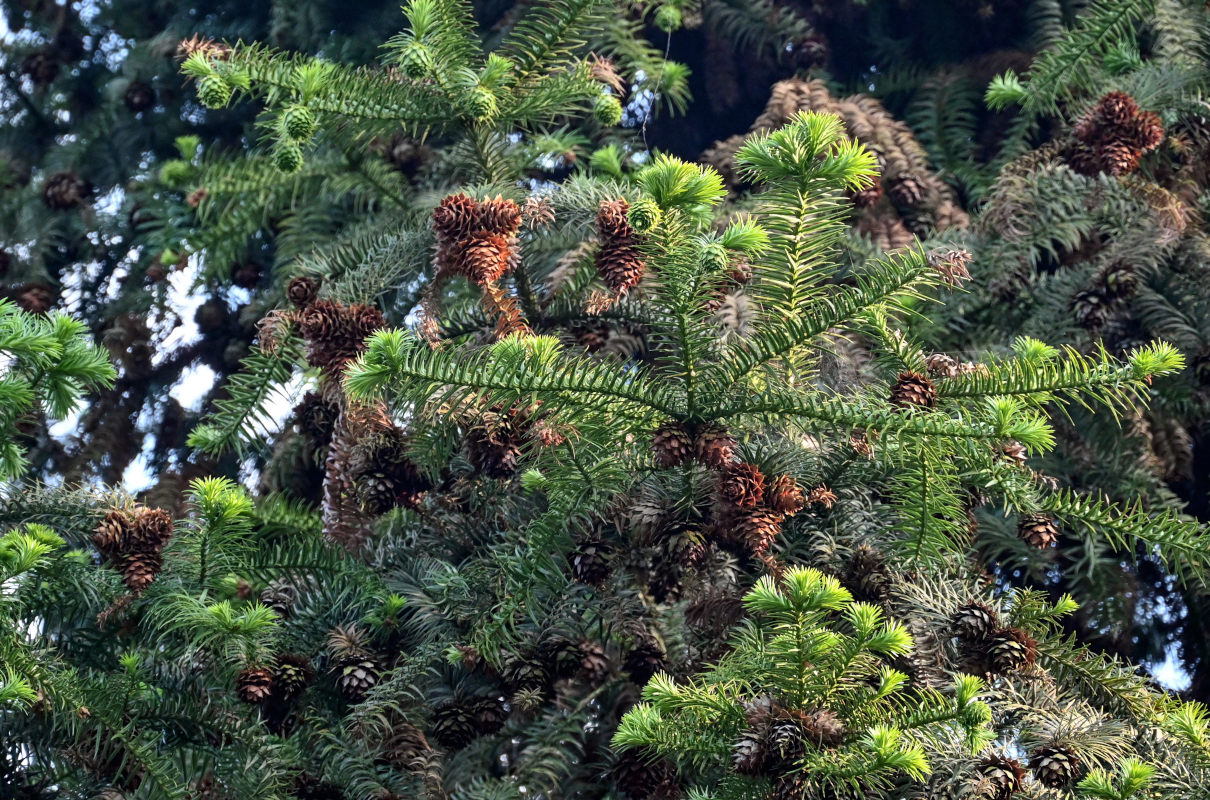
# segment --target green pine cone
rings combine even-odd
[[[297,142],[290,139],[282,139],[277,144],[273,153],[276,166],[283,172],[292,173],[301,169],[303,162],[303,156],[301,147]]]
[[[497,110],[497,100],[491,91],[482,86],[473,86],[468,93],[466,101],[466,107],[473,119],[484,122],[494,116]]]
[[[618,125],[622,118],[622,107],[618,99],[612,95],[602,94],[595,100],[593,111],[595,117],[600,124],[609,127]]]
[[[283,129],[289,138],[300,142],[309,139],[314,133],[316,126],[315,116],[309,108],[297,105],[286,108],[282,113],[281,120]]]
[[[720,242],[709,242],[703,245],[698,255],[700,264],[705,272],[712,273],[718,273],[727,269],[729,258],[727,249]]]
[[[659,8],[655,16],[654,21],[657,28],[667,33],[673,32],[681,28],[683,23],[683,18],[680,9],[670,4],[665,4]]]
[[[231,99],[233,92],[232,87],[220,76],[216,74],[203,76],[198,82],[197,94],[200,102],[208,108],[215,109],[225,107]]]
[[[404,73],[413,80],[420,80],[428,76],[433,70],[435,65],[430,51],[426,46],[413,40],[402,49],[400,55],[400,60]]]
[[[662,212],[658,204],[649,198],[641,198],[629,206],[628,220],[636,232],[645,233],[655,228],[660,222],[662,218]]]

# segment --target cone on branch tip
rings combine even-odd
[[[571,552],[569,559],[572,569],[572,573],[576,580],[589,586],[598,586],[608,579],[612,571],[609,560],[610,548],[603,542],[597,539],[588,539],[580,543],[576,549]]]
[[[787,475],[780,475],[770,485],[767,494],[767,505],[773,510],[786,516],[792,516],[803,508],[807,502],[807,496],[791,476]]]

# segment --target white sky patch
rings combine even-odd
[[[192,364],[183,370],[179,379],[168,393],[184,408],[191,411],[199,411],[204,398],[214,386],[218,374],[206,364]]]
[[[157,359],[161,360],[178,348],[196,341],[200,335],[198,327],[194,319],[197,309],[206,301],[206,294],[197,279],[200,266],[198,256],[192,255],[188,260],[185,269],[169,271],[166,304],[179,315],[180,324],[168,334],[157,349]]]

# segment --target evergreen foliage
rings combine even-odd
[[[1210,441],[1203,184],[1206,10],[1184,2],[795,4],[773,0],[605,3],[367,2],[148,4],[106,0],[94,8],[7,2],[4,162],[9,173],[0,221],[0,412],[0,798],[516,798],[855,800],[1195,799],[1210,788],[1204,615],[1210,556],[1205,462]],[[1146,674],[1166,657],[1193,672],[1184,697]],[[189,410],[174,397],[204,365],[219,381]],[[197,337],[171,333],[186,302],[196,307]],[[74,439],[52,426],[84,405]],[[145,491],[126,492],[133,464],[147,469]]]

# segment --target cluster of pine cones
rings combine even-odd
[[[745,715],[748,727],[732,745],[732,766],[738,774],[756,777],[765,776],[793,783],[793,775],[785,774],[794,771],[795,763],[811,749],[825,748],[832,750],[843,743],[847,733],[846,726],[834,711],[826,709],[805,710],[786,707],[767,696],[745,703]],[[787,792],[784,796],[794,796],[794,792]]]
[[[971,602],[959,608],[952,617],[952,627],[964,650],[963,654],[974,672],[993,675],[1005,674],[1019,670],[1034,663],[1037,656],[1037,643],[1024,628],[1001,627],[994,610],[980,602]]]
[[[161,509],[140,508],[133,511],[114,509],[108,512],[93,533],[93,543],[110,564],[121,573],[123,582],[133,594],[141,594],[155,579],[163,567],[162,552],[164,546],[173,534],[173,521],[169,513]]]
[[[1075,139],[1067,156],[1068,162],[1075,171],[1085,175],[1104,173],[1115,176],[1131,173],[1137,168],[1142,155],[1158,147],[1163,140],[1164,130],[1157,114],[1140,110],[1135,100],[1124,92],[1111,92],[1104,97],[1076,123],[1073,131]]]
[[[514,201],[498,197],[479,202],[463,193],[446,196],[433,212],[432,221],[437,238],[437,246],[434,261],[439,275],[460,274],[479,286],[490,286],[514,268],[519,258],[517,235],[522,221],[521,211]]]
[[[297,277],[288,285],[287,294],[292,303],[298,308],[297,321],[299,332],[306,341],[308,361],[332,378],[339,378],[346,365],[364,351],[366,337],[387,326],[385,319],[378,307],[359,304],[349,305],[318,298],[318,284],[308,277]]]
[[[237,694],[242,702],[252,704],[261,704],[273,701],[284,704],[300,696],[314,678],[314,671],[307,657],[296,653],[287,653],[277,657],[275,667],[250,667],[243,670],[237,675],[236,682]]]
[[[624,293],[638,284],[647,268],[639,251],[637,234],[629,218],[630,207],[625,198],[600,202],[596,219],[596,226],[601,242],[595,257],[595,265],[605,284],[615,293]]]

